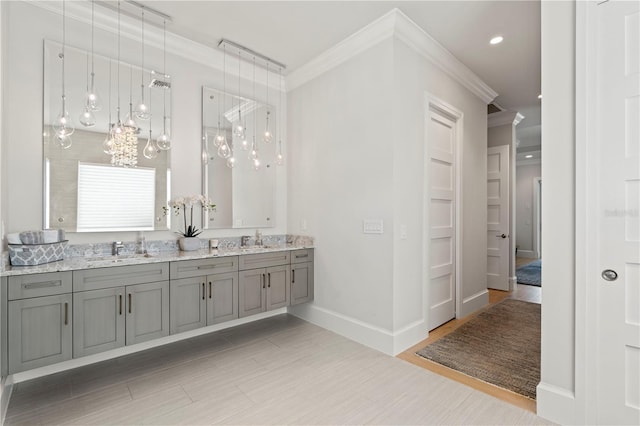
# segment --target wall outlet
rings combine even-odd
[[[364,219],[363,222],[363,234],[383,234],[383,219]]]

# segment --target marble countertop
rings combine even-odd
[[[263,247],[252,246],[245,248],[227,248],[215,250],[202,249],[195,251],[177,251],[150,253],[146,255],[140,254],[97,257],[74,257],[55,262],[33,266],[6,266],[0,269],[0,276],[13,276],[40,273],[68,271],[131,265],[156,263],[163,262],[231,256],[292,250],[313,248],[313,245],[287,244]]]

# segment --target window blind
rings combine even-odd
[[[140,230],[154,230],[155,181],[155,168],[131,168],[115,167],[110,165],[94,164],[78,162],[78,189],[77,232],[115,231]]]

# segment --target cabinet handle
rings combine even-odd
[[[296,255],[294,256],[298,259],[301,258],[305,258],[309,256],[308,253],[306,254],[300,255]]]
[[[132,312],[132,295],[130,292],[128,295],[128,311],[130,315]]]
[[[23,284],[22,287],[25,289],[36,289],[50,287],[55,287],[63,285],[61,280],[55,280],[57,281],[52,281],[36,283]]]
[[[202,300],[205,300],[205,284],[203,281],[202,286]]]
[[[269,288],[271,287],[270,283],[271,285],[270,280],[270,273],[266,274],[268,275],[268,286]]]
[[[64,325],[68,325],[68,302],[65,302],[64,305]]]
[[[213,282],[209,281],[209,297],[211,300],[212,296],[212,283]]]
[[[264,290],[265,286],[265,274],[262,274],[262,287]]]
[[[292,269],[292,283],[295,283],[295,269]]]
[[[119,297],[119,315],[122,315],[122,294],[120,294]]]

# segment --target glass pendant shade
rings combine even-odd
[[[241,142],[241,148],[243,151],[247,151],[249,148],[249,144],[247,139],[245,138],[243,138]]]
[[[94,77],[95,75],[92,71],[91,76],[91,85],[86,98],[86,108],[93,112],[102,111],[102,106],[101,99],[95,87],[94,82]]]
[[[232,156],[228,158],[226,162],[227,167],[231,168],[235,168],[234,167],[236,163],[235,157]]]
[[[284,161],[284,157],[282,153],[282,142],[283,141],[279,140],[278,145],[278,152],[276,156],[276,164],[279,166],[283,165]]]
[[[145,158],[149,159],[153,159],[157,157],[158,155],[158,151],[159,151],[152,136],[152,133],[150,129],[149,133],[149,137],[146,144],[144,149],[143,150],[143,154]]]
[[[115,151],[115,143],[114,141],[112,131],[108,132],[103,143],[103,151],[105,154],[112,155]]]
[[[81,114],[79,118],[79,122],[85,127],[91,127],[95,126],[96,122],[95,115],[94,115],[92,110],[87,107],[86,106],[84,110]]]
[[[238,122],[234,127],[234,130],[233,135],[240,139],[244,139],[245,137],[245,129],[240,118],[240,116]]]
[[[75,129],[72,121],[67,110],[66,110],[64,101],[63,100],[61,113],[57,117],[53,125],[56,135],[61,136],[70,135],[74,133]]]
[[[143,94],[140,102],[137,103],[134,113],[135,113],[135,117],[139,119],[144,121],[149,119],[150,118],[150,114],[148,106],[145,104],[144,97],[144,85],[142,88],[142,92]]]
[[[220,147],[225,140],[226,139],[224,135],[220,134],[220,133],[219,129],[214,139],[214,143],[213,141],[215,147]]]
[[[72,145],[72,140],[70,135],[60,135],[56,134],[56,142],[58,143],[59,147],[63,149],[67,149],[71,147]]]
[[[270,112],[267,112],[266,119],[266,127],[263,136],[263,141],[266,143],[270,143],[273,139],[273,135],[270,131],[269,124],[269,118]]]
[[[227,159],[231,157],[232,153],[230,148],[225,138],[224,140],[218,148],[217,153],[219,157]]]
[[[169,136],[166,132],[162,131],[164,132],[160,134],[156,140],[158,148],[162,150],[169,150],[171,147],[171,141]]]
[[[256,157],[252,161],[252,168],[257,171],[258,170],[260,169],[261,165],[260,159]]]
[[[138,128],[137,124],[135,120],[135,116],[131,107],[129,112],[125,118],[125,120],[123,124],[124,126],[125,127],[133,129],[137,129]]]

